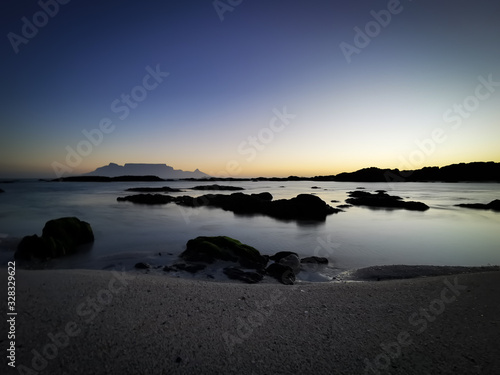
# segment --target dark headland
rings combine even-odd
[[[472,162],[455,164],[441,167],[426,167],[414,170],[384,169],[373,167],[365,168],[352,172],[345,172],[335,175],[329,175],[309,177],[290,176],[286,177],[266,177],[248,178],[226,177],[212,177],[205,174],[201,177],[185,177],[163,178],[142,173],[140,167],[133,170],[138,174],[130,175],[105,175],[107,169],[99,168],[91,174],[80,176],[65,177],[51,180],[52,181],[77,182],[104,182],[127,181],[169,181],[173,180],[194,181],[332,181],[355,182],[470,182],[500,182],[500,163],[494,162]],[[96,171],[103,172],[96,176]]]

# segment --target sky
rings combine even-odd
[[[266,0],[118,1],[47,0],[35,1],[5,0],[0,5],[1,42],[0,99],[0,178],[21,177],[57,177],[82,174],[109,163],[162,163],[186,171],[200,170],[213,176],[232,177],[329,175],[369,167],[409,169],[477,161],[500,161],[500,46],[500,2],[487,0],[471,1],[392,0],[388,1]]]

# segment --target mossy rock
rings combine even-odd
[[[41,237],[34,235],[24,237],[19,244],[15,256],[16,259],[30,260],[34,258],[42,259],[55,258],[75,253],[80,245],[86,244],[94,241],[94,237],[92,229],[89,223],[82,221],[75,217],[66,217],[48,221],[44,226]]]
[[[77,246],[94,241],[94,237],[92,229],[89,223],[82,221],[75,217],[67,217],[48,221],[42,231],[42,237],[47,238],[52,237],[55,241],[60,243],[68,252],[73,252]]]
[[[237,240],[226,236],[206,237],[202,236],[189,240],[186,245],[186,250],[179,256],[185,260],[190,261],[212,263],[216,260],[239,262],[242,267],[259,269],[265,267],[268,261],[266,257],[262,256],[259,251],[251,246],[244,244]]]

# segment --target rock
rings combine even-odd
[[[294,198],[274,201],[272,195],[268,192],[256,194],[244,194],[239,192],[231,194],[207,194],[195,198],[190,196],[172,197],[167,195],[155,194],[141,194],[123,197],[118,197],[116,201],[129,201],[134,203],[147,204],[166,204],[172,202],[182,206],[193,207],[199,207],[204,206],[215,207],[238,214],[262,214],[279,219],[290,220],[313,220],[324,221],[327,215],[343,211],[335,208],[328,205],[318,197],[310,194],[301,194]]]
[[[244,188],[240,187],[231,186],[227,186],[215,184],[211,185],[206,185],[196,186],[190,189],[195,190],[212,190],[231,191],[236,191],[245,190]]]
[[[240,280],[247,283],[256,283],[262,280],[263,279],[262,275],[256,272],[247,272],[235,267],[227,267],[223,269],[223,273],[227,275],[230,279],[233,279]]]
[[[126,189],[126,191],[139,192],[147,193],[154,192],[182,192],[182,190],[165,186],[166,187],[142,187],[132,188]]]
[[[424,211],[430,208],[426,204],[419,202],[412,202],[414,201],[407,202],[403,201],[401,197],[389,195],[382,190],[379,190],[377,194],[373,194],[365,191],[356,190],[348,193],[351,198],[345,200],[347,203],[352,205],[359,206],[378,207],[385,208],[400,208],[409,210]]]
[[[182,264],[176,264],[172,266],[174,268],[178,270],[185,271],[193,274],[206,268],[206,265],[202,264],[184,264],[180,263]]]
[[[252,194],[251,193],[251,197],[253,197],[263,201],[272,201],[273,199],[273,197],[271,193],[267,192],[262,192],[264,193]]]
[[[320,187],[316,186],[312,186],[311,189],[320,189]]]
[[[328,264],[329,262],[327,258],[323,257],[312,256],[310,257],[306,257],[301,259],[301,263],[318,264]]]
[[[275,261],[275,262],[279,262],[280,259],[287,257],[290,255],[294,255],[298,257],[298,254],[294,252],[288,251],[282,251],[278,252],[272,256],[269,257],[269,259]]]
[[[175,199],[172,197],[167,195],[157,194],[139,194],[135,195],[122,197],[118,197],[116,201],[129,201],[133,203],[140,204],[146,204],[150,205],[161,204],[166,204],[170,203]]]
[[[334,208],[325,203],[322,199],[314,195],[308,194],[300,194],[296,197],[288,200],[284,199],[271,202],[266,211],[265,212],[270,216],[282,219],[311,220],[324,221],[328,215],[342,211]]]
[[[22,259],[29,260],[33,258],[44,259],[58,257],[75,253],[80,245],[90,243],[94,241],[94,237],[92,229],[89,223],[82,221],[75,217],[66,217],[48,221],[44,226],[41,238],[36,235],[24,237],[19,244],[14,257],[17,259]]]
[[[340,204],[342,205],[338,205],[337,208],[342,209],[344,209],[352,207],[352,205],[348,204]]]
[[[224,236],[217,236],[215,237],[199,237],[189,240],[186,245],[186,250],[180,256],[183,260],[190,261],[212,263],[216,260],[220,260],[238,262],[241,266],[246,268],[261,269],[267,265],[268,259],[260,254],[258,250],[237,240]]]
[[[500,200],[496,199],[487,204],[487,207],[492,210],[495,211],[500,211]]]
[[[456,206],[466,208],[476,209],[491,210],[498,212],[500,212],[500,200],[496,199],[487,204],[476,203],[468,204],[458,204],[454,206]]]
[[[1,189],[0,188],[0,193],[4,193],[5,191]]]
[[[59,246],[53,241],[50,241],[35,234],[31,236],[25,236],[20,242],[14,255],[14,259],[26,260],[30,260],[33,258],[45,259],[50,258],[54,258],[59,257],[65,255],[63,249]]]
[[[270,257],[268,258],[271,260],[275,261],[275,262],[289,267],[293,270],[294,274],[298,274],[300,271],[300,259],[297,253],[288,251],[281,251]]]
[[[134,267],[138,269],[147,269],[151,268],[151,265],[147,264],[149,263],[140,262],[138,263],[136,263]]]
[[[292,268],[288,266],[281,264],[277,263],[273,263],[266,268],[266,273],[273,277],[282,283],[286,285],[293,285],[295,281],[295,275]]]
[[[295,275],[299,273],[300,271],[300,259],[297,255],[291,254],[287,256],[282,258],[278,261],[279,264],[284,265],[290,267],[293,271]]]

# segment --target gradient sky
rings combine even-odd
[[[69,1],[45,19],[37,1],[4,0],[0,6],[1,28],[0,177],[56,177],[54,166],[63,167],[63,175],[84,173],[109,163],[165,163],[177,169],[192,170],[197,168],[211,175],[241,177],[251,176],[326,175],[373,166],[404,169],[463,162],[500,160],[500,3],[495,1],[419,1],[220,0],[218,13],[212,0],[172,1]],[[111,121],[101,141],[94,131],[96,145],[89,144],[82,131],[92,132],[106,118]],[[150,78],[143,83],[148,67],[170,73],[159,83]],[[134,108],[123,109],[122,96],[133,93],[143,101],[130,100]],[[36,35],[25,25],[26,39],[22,42],[25,20],[41,24]],[[340,45],[358,48],[347,59]],[[371,34],[369,41],[357,35],[355,28]],[[384,26],[377,26],[372,10],[379,13]],[[80,157],[68,157],[69,150],[77,151],[80,144]],[[285,112],[289,118],[273,120],[278,112]]]

